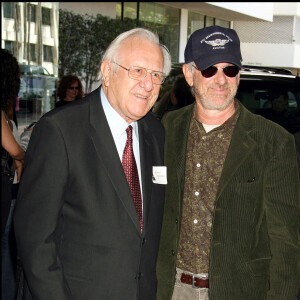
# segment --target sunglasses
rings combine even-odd
[[[208,68],[202,71],[199,70],[196,66],[192,65],[194,68],[201,72],[202,76],[206,78],[208,78],[212,77],[217,73],[218,69],[222,69],[224,73],[227,77],[234,77],[238,74],[240,69],[236,66],[227,66],[223,68],[221,67],[211,66]]]
[[[74,89],[79,90],[79,87],[68,87],[68,89],[72,90],[76,90]]]

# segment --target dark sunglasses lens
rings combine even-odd
[[[201,72],[203,77],[208,78],[212,77],[213,76],[217,73],[218,69],[216,67],[212,66],[202,71]]]
[[[236,66],[228,66],[223,69],[224,74],[228,77],[234,77],[238,74],[239,70],[240,69]]]

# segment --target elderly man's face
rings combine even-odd
[[[141,81],[129,78],[128,71],[119,66],[115,74],[114,69],[116,66],[113,62],[105,61],[101,64],[101,69],[103,76],[103,81],[104,91],[110,103],[117,112],[129,123],[140,119],[147,114],[154,104],[159,94],[160,89],[160,85],[153,84],[150,73]],[[156,71],[162,72],[164,63],[163,54],[159,46],[154,44],[143,38],[135,38],[137,37],[125,40],[120,48],[115,62],[128,69],[133,66],[137,66]]]
[[[185,64],[183,69],[186,79],[190,86],[192,86],[195,94],[195,97],[199,105],[201,105],[204,109],[209,110],[217,110],[222,111],[229,107],[229,105],[233,103],[234,98],[236,94],[240,78],[240,74],[234,77],[229,77],[224,74],[223,70],[219,69],[215,75],[209,78],[204,78],[199,70],[194,70],[193,74],[187,67]],[[228,63],[219,63],[214,65],[214,66],[222,68],[232,65]]]

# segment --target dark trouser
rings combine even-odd
[[[15,199],[11,201],[11,206],[9,214],[6,225],[5,231],[1,241],[2,251],[1,260],[2,258],[1,275],[2,289],[1,293],[2,295],[1,299],[6,300],[15,300],[17,295],[16,268],[17,270],[17,257],[15,239],[14,233],[12,225],[13,214],[15,203]]]
[[[4,174],[2,174],[2,182],[1,201],[1,213],[2,223],[1,238],[3,237],[6,225],[10,210],[12,197],[12,187],[13,183],[11,179],[8,175]]]

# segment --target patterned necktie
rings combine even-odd
[[[122,161],[123,168],[130,188],[133,199],[138,215],[139,218],[141,231],[142,231],[143,220],[142,213],[142,203],[140,187],[138,173],[132,145],[132,125],[128,126],[126,130],[127,134],[127,139],[123,154]]]

